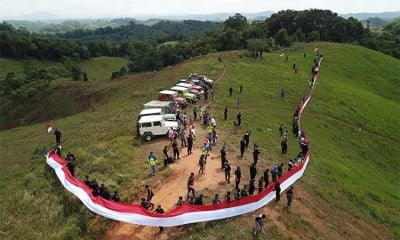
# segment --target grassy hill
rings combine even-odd
[[[130,60],[118,57],[97,57],[95,58],[91,58],[87,60],[84,61],[81,65],[82,71],[86,71],[88,75],[90,80],[101,80],[110,79],[111,75],[112,72],[119,71],[121,67],[125,66],[126,67],[129,61]]]
[[[131,76],[114,81],[99,80],[85,83],[74,82],[62,87],[68,89],[83,87],[88,94],[101,93],[101,98],[93,102],[90,109],[58,120],[48,119],[42,123],[0,132],[1,144],[0,196],[2,200],[0,206],[0,237],[7,239],[64,239],[99,238],[104,230],[112,225],[113,221],[94,216],[74,197],[62,188],[44,161],[43,150],[54,144],[54,137],[46,132],[43,125],[49,121],[64,133],[62,141],[64,152],[71,150],[77,157],[76,175],[82,179],[87,173],[112,189],[119,189],[124,201],[132,201],[142,194],[143,182],[149,181],[145,156],[152,147],[133,138],[134,120],[143,103],[156,97],[159,89],[170,87],[176,80],[186,76],[191,72],[204,73],[216,80],[226,67],[226,74],[216,85],[216,102],[208,109],[218,122],[219,142],[227,144],[229,161],[234,165],[239,164],[246,170],[251,161],[250,155],[240,162],[235,156],[242,133],[234,135],[232,129],[233,120],[237,113],[236,102],[239,97],[244,129],[252,129],[251,142],[258,142],[262,152],[258,166],[259,171],[281,162],[285,163],[298,152],[298,140],[291,135],[289,139],[289,153],[287,157],[280,156],[279,124],[283,123],[290,131],[293,113],[302,97],[308,92],[308,81],[315,47],[319,48],[324,57],[314,95],[302,118],[302,126],[311,141],[311,160],[304,176],[295,186],[295,201],[290,213],[284,210],[283,204],[271,204],[261,210],[268,215],[266,227],[267,236],[271,239],[362,239],[370,238],[387,239],[400,238],[400,224],[398,220],[400,210],[398,164],[400,131],[398,123],[400,119],[399,78],[400,61],[393,58],[358,46],[327,43],[297,45],[285,51],[289,53],[289,62],[279,57],[280,52],[265,54],[261,61],[245,57],[246,52],[231,52],[209,55],[157,72]],[[192,225],[178,230],[180,239],[250,239],[254,213],[226,220]],[[221,120],[224,106],[229,106],[229,122]],[[161,175],[151,178],[152,183],[161,180],[169,171],[163,171]],[[295,75],[292,71],[293,62],[299,67],[299,74]],[[282,87],[286,93],[286,98],[283,102],[279,96]],[[229,85],[234,87],[233,98],[228,95]],[[239,95],[238,88],[242,82],[245,90]],[[161,149],[153,149],[156,153],[161,154]],[[218,54],[225,62],[218,62]],[[305,50],[308,57],[302,58]],[[57,111],[51,108],[44,111]],[[209,196],[205,201],[210,202]]]
[[[90,58],[80,63],[82,71],[86,71],[90,80],[103,80],[111,78],[111,73],[115,71],[119,71],[121,67],[128,65],[129,60],[123,58],[117,57],[106,57],[101,57]],[[59,62],[50,61],[46,61],[32,60],[26,61],[16,60],[4,58],[0,58],[0,76],[5,76],[8,72],[15,71],[22,69],[25,63],[29,62],[32,66],[38,69],[53,66],[60,66],[63,64]]]
[[[70,79],[58,79],[51,82],[49,88],[31,97],[27,100],[17,100],[3,96],[1,97],[0,112],[2,112],[0,119],[0,129],[8,129],[53,119],[69,116],[85,110],[96,108],[103,95],[103,91],[97,91],[95,85],[92,81],[107,81],[110,77],[112,72],[119,71],[123,66],[127,67],[128,59],[113,57],[99,57],[86,60],[80,63],[82,71],[86,71],[89,78],[89,82],[72,83]],[[36,69],[47,68],[53,66],[62,67],[62,63],[58,62],[33,60],[27,61],[18,61],[4,58],[0,58],[0,76],[5,76],[8,72],[22,70],[27,62]]]

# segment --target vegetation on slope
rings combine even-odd
[[[261,61],[244,57],[244,52],[231,52],[210,55],[156,72],[132,76],[115,81],[85,82],[90,92],[103,92],[102,103],[91,110],[57,120],[47,119],[62,130],[64,135],[62,141],[64,152],[71,150],[77,157],[77,175],[81,180],[87,173],[112,189],[119,189],[125,201],[131,201],[141,194],[143,182],[149,178],[145,158],[150,146],[133,138],[134,120],[144,102],[156,98],[158,89],[167,88],[192,71],[204,73],[216,80],[226,63],[226,76],[216,84],[216,101],[209,110],[217,118],[220,143],[226,143],[228,150],[228,157],[233,165],[240,164],[245,169],[250,163],[250,157],[240,161],[236,158],[239,140],[244,131],[234,136],[232,126],[240,82],[245,86],[240,98],[243,123],[242,130],[253,129],[251,140],[258,142],[262,152],[259,170],[281,162],[285,163],[298,152],[298,141],[291,135],[289,139],[289,152],[287,157],[280,156],[278,128],[281,122],[290,129],[293,113],[301,97],[307,93],[307,83],[313,58],[313,50],[316,46],[325,55],[313,97],[302,118],[302,126],[311,141],[311,160],[303,179],[296,184],[296,200],[290,213],[284,211],[282,205],[274,204],[263,209],[269,217],[267,225],[267,236],[280,239],[301,238],[349,239],[370,236],[384,239],[400,237],[400,228],[397,217],[400,206],[397,174],[393,165],[397,161],[399,140],[398,121],[400,117],[398,91],[398,77],[399,60],[358,46],[322,43],[306,45],[297,45],[285,51],[290,55],[287,63],[279,56],[280,52],[266,53]],[[0,194],[2,199],[0,221],[4,222],[0,230],[7,239],[22,238],[26,239],[51,238],[58,239],[96,237],[113,222],[89,213],[77,200],[62,188],[44,162],[42,151],[54,144],[54,136],[45,133],[44,123],[1,132],[1,146]],[[183,239],[246,239],[250,236],[254,219],[249,215],[226,220],[194,225],[183,228]],[[229,122],[221,121],[224,106],[229,106]],[[292,71],[293,62],[299,67],[299,74],[295,75]],[[283,102],[279,96],[282,87],[286,92],[286,98]],[[229,99],[228,88],[234,86],[234,96]],[[164,172],[152,179],[153,182],[162,179]],[[70,88],[82,82],[74,82],[63,88]],[[217,61],[219,55],[225,62]],[[303,59],[303,51],[309,53]]]

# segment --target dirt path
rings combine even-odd
[[[205,174],[200,176],[198,173],[198,160],[201,153],[200,148],[200,141],[198,138],[195,144],[195,149],[191,155],[184,154],[182,158],[170,165],[170,167],[174,173],[168,178],[163,180],[163,183],[158,184],[154,189],[155,195],[152,201],[156,204],[161,203],[165,211],[169,211],[175,207],[179,196],[186,196],[187,189],[186,186],[187,179],[191,172],[195,172],[195,184],[196,194],[207,188],[211,188],[224,179],[224,175],[220,168],[219,156],[217,154],[217,148],[215,148],[214,152],[210,152],[206,166]],[[106,234],[105,239],[116,239],[120,240],[125,239],[168,239],[170,234],[174,232],[173,228],[166,229],[163,234],[159,234],[159,229],[156,227],[152,227],[123,223],[117,223],[115,227]],[[205,131],[203,129],[196,134],[199,136],[205,135]],[[186,150],[184,148],[182,152]]]
[[[208,158],[205,170],[205,174],[200,176],[198,173],[198,161],[201,154],[200,146],[202,146],[204,137],[207,136],[207,131],[201,125],[200,121],[195,122],[196,132],[196,140],[193,147],[193,154],[187,155],[187,149],[183,148],[180,153],[182,157],[173,164],[169,165],[170,169],[173,171],[170,177],[162,180],[163,182],[158,182],[154,188],[155,195],[151,201],[156,204],[160,203],[166,212],[176,207],[176,203],[180,195],[185,198],[187,192],[186,183],[191,172],[195,172],[195,185],[196,195],[207,189],[217,188],[217,184],[225,184],[223,172],[220,167],[220,162],[219,151],[221,146],[213,146],[212,150]],[[104,239],[114,239],[118,240],[131,239],[136,239],[140,240],[149,239],[168,239],[176,234],[176,228],[167,228],[161,235],[158,228],[118,222],[115,226],[105,234]],[[216,81],[222,80],[226,72],[225,65],[223,71]],[[213,102],[209,102],[201,107],[207,111],[207,107]],[[205,199],[205,202],[210,202],[212,199]]]

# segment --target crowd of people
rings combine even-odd
[[[104,183],[98,184],[96,179],[92,179],[87,175],[86,174],[84,181],[85,185],[89,187],[90,188],[93,195],[94,196],[99,196],[107,200],[109,200],[115,202],[120,202],[121,199],[118,191],[114,189],[114,192],[112,196]],[[57,127],[54,132],[56,143],[56,145],[50,150],[62,158],[63,158],[62,149],[61,143],[62,133]],[[64,158],[67,163],[66,166],[72,177],[75,177],[75,166],[76,158],[74,154],[72,152],[68,151],[65,158]]]
[[[170,144],[165,146],[163,150],[164,165],[166,166],[176,160],[180,159],[180,149],[187,148],[187,155],[193,154],[193,144],[196,138],[195,122],[200,121],[207,131],[207,133],[202,144],[198,164],[199,168],[198,175],[204,175],[206,166],[207,159],[213,147],[217,145],[218,136],[216,119],[212,116],[200,106],[194,107],[192,116],[188,116],[185,112],[178,112],[176,116],[182,127],[178,129],[171,128],[168,133]],[[271,169],[267,168],[259,174],[257,170],[257,164],[261,153],[257,142],[253,143],[253,161],[249,168],[249,172],[250,180],[241,186],[241,180],[243,177],[242,169],[239,165],[234,168],[235,185],[234,189],[226,191],[223,197],[217,192],[211,200],[211,204],[218,204],[224,201],[230,202],[260,193],[272,183],[275,194],[275,201],[280,201],[281,188],[279,179],[284,174],[284,163],[275,164]],[[287,172],[291,170],[302,163],[309,148],[309,144],[305,133],[301,130],[299,122],[299,117],[300,110],[305,101],[304,97],[300,102],[300,106],[295,112],[293,116],[293,135],[299,139],[299,146],[301,150],[294,159],[290,159],[287,165]],[[183,196],[179,196],[176,205],[179,207],[186,203],[189,204],[200,205],[204,204],[204,196],[200,193],[196,194],[195,185],[195,173],[192,171],[187,180],[187,187],[186,200]],[[87,174],[83,182],[91,189],[93,196],[99,196],[107,200],[118,202],[122,201],[117,189],[112,196],[104,183],[98,184],[96,179],[91,179]],[[156,213],[161,214],[165,213],[160,204],[155,210],[154,209],[155,204],[151,201],[154,195],[153,189],[146,185],[145,188],[147,196],[141,198],[140,206],[150,211],[154,210]],[[230,163],[227,159],[227,150],[224,144],[220,151],[221,167],[227,184],[231,184],[231,177],[232,167]],[[281,151],[283,157],[287,154],[288,146],[288,131],[282,123],[278,129],[281,139]],[[250,139],[252,131],[248,130],[244,134],[239,144],[240,154],[240,158],[243,158],[250,145]],[[67,167],[72,176],[75,176],[75,165],[76,159],[73,153],[68,152],[65,158],[67,162]],[[54,133],[56,140],[56,146],[52,149],[57,155],[62,156],[61,147],[62,132],[57,128]],[[157,156],[152,152],[150,152],[147,160],[154,176],[157,172]],[[315,59],[315,64],[311,70],[312,75],[310,84],[313,85],[318,71],[320,61],[322,55]],[[263,222],[266,216],[263,213],[255,218],[256,226],[254,234],[262,230]],[[294,189],[291,185],[286,192],[287,200],[287,207],[290,208],[294,195]],[[235,134],[239,132],[242,121],[242,117],[241,112],[238,112],[234,124]],[[224,121],[228,119],[228,106],[224,107]],[[229,96],[233,96],[233,87],[229,86]],[[243,86],[241,83],[239,87],[239,92],[243,93]],[[297,74],[297,66],[293,63],[293,68]],[[282,90],[281,97],[284,98],[284,90]],[[172,147],[172,155],[169,153]],[[160,233],[164,228],[160,227]]]

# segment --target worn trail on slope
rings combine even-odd
[[[166,212],[176,207],[176,203],[179,196],[183,196],[185,198],[187,190],[186,185],[187,179],[191,172],[195,172],[195,186],[196,194],[200,193],[202,190],[210,188],[215,188],[218,183],[224,180],[224,175],[220,167],[221,166],[219,158],[219,146],[214,146],[213,151],[211,151],[206,164],[205,174],[201,176],[198,175],[198,161],[201,154],[200,148],[203,142],[202,141],[207,134],[207,132],[201,125],[200,121],[195,122],[197,139],[194,143],[193,150],[193,154],[189,155],[186,154],[187,149],[183,148],[180,152],[182,158],[169,166],[173,172],[170,177],[162,180],[154,189],[155,195],[152,201],[153,203],[162,205],[162,206]],[[166,228],[162,234],[159,234],[159,229],[155,227],[137,225],[119,222],[115,226],[115,227],[107,232],[104,239],[115,239],[119,240],[128,239],[169,239],[171,235],[176,234],[176,228]],[[216,81],[222,80],[226,72],[226,66],[224,66],[223,72]],[[212,102],[209,102],[202,107],[205,111]]]

